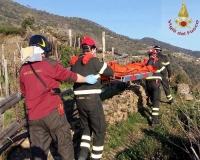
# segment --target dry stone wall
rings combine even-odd
[[[119,121],[125,120],[128,118],[128,114],[131,113],[133,114],[139,111],[137,110],[142,107],[146,107],[146,98],[147,98],[145,90],[143,86],[138,84],[130,83],[129,85],[124,91],[117,95],[115,95],[111,98],[107,99],[104,101],[103,102],[103,106],[106,119],[106,122],[109,124],[113,124]]]

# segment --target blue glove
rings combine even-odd
[[[86,83],[93,84],[95,84],[97,81],[97,79],[93,74],[91,75],[86,76]]]

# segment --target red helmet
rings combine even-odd
[[[154,49],[152,49],[148,51],[148,55],[156,54],[157,56],[157,51]]]
[[[91,37],[87,36],[85,37],[84,38],[81,43],[81,47],[83,47],[83,45],[85,45],[89,46],[93,48],[96,48],[96,46],[95,42]]]

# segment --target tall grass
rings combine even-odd
[[[106,148],[105,155],[112,151],[117,152],[115,159],[120,160],[152,160],[156,159],[169,160],[173,159],[180,160],[200,160],[200,125],[200,113],[199,104],[193,101],[187,102],[180,101],[179,103],[174,105],[161,108],[160,124],[155,127],[148,126],[146,118],[142,114],[138,113],[133,115],[129,115],[129,120],[121,122],[108,128]]]

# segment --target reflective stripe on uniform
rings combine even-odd
[[[74,91],[74,94],[77,95],[83,95],[88,94],[101,93],[101,89],[92,89],[90,90],[84,90]]]
[[[159,115],[159,108],[157,108],[153,107],[152,110],[152,115]]]
[[[159,108],[152,108],[153,111],[159,111]]]
[[[93,76],[98,79],[99,78],[101,77],[100,74],[97,74]]]
[[[165,68],[165,66],[163,66],[163,67],[155,72],[155,73],[159,73],[163,71]]]
[[[167,99],[170,100],[173,98],[171,94],[167,96]]]
[[[172,97],[166,99],[171,100],[174,98]]]
[[[99,74],[103,74],[104,71],[107,67],[107,63],[103,62],[105,63],[103,65],[99,72]]]
[[[92,153],[91,156],[91,158],[98,159],[100,159],[102,156],[102,154],[96,154]]]
[[[150,79],[158,79],[162,80],[162,77],[158,76],[150,76],[146,78],[147,80]]]
[[[91,148],[95,151],[102,151],[104,147],[105,146],[94,146]]]
[[[107,67],[107,63],[104,62],[104,63],[98,74],[94,75],[94,77],[98,79],[99,78],[101,77],[101,73],[102,75],[104,71]]]
[[[80,147],[85,147],[90,148],[90,143],[85,142],[81,142]]]
[[[86,140],[91,141],[91,137],[87,135],[84,135],[80,138]]]
[[[166,66],[170,64],[170,62],[162,62],[163,65]]]
[[[159,113],[157,112],[153,112],[152,115],[159,115]]]

